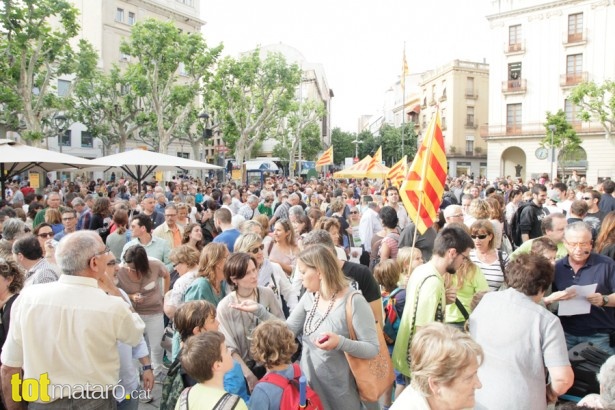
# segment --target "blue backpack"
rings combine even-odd
[[[396,305],[396,295],[404,289],[400,288],[396,288],[387,296],[383,296],[384,318],[384,336],[388,345],[393,345],[396,339],[396,338],[400,324],[401,317],[398,313]]]

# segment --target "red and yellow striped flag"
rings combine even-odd
[[[382,161],[382,150],[380,146],[378,149],[372,158],[372,159],[366,171],[369,173],[375,170],[377,165],[381,163]]]
[[[330,148],[325,151],[321,157],[317,160],[316,165],[318,167],[334,163],[333,156],[333,146],[330,147]]]
[[[418,230],[422,234],[432,225],[438,214],[439,206],[441,202],[447,173],[447,162],[445,152],[445,147],[441,127],[441,122],[438,110],[430,123],[420,148],[412,163],[408,174],[400,190],[400,195],[409,216],[415,224]]]
[[[392,166],[392,167],[387,174],[386,178],[390,180],[392,185],[398,188],[400,187],[407,173],[407,154],[402,159]]]

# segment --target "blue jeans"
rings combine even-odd
[[[615,355],[615,350],[609,344],[609,334],[603,333],[597,333],[593,335],[587,336],[575,336],[565,332],[566,343],[569,350],[575,346],[581,343],[587,342],[591,342],[594,346],[606,352],[610,355]]]
[[[136,398],[131,398],[125,399],[121,402],[117,403],[117,410],[137,410],[139,405],[139,399],[135,397]]]

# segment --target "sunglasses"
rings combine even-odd
[[[594,198],[590,197],[584,197],[581,199],[586,200],[590,200]]]
[[[50,232],[46,233],[40,233],[36,236],[43,238],[50,238],[54,236],[54,234],[53,232]]]
[[[474,239],[478,239],[482,240],[486,238],[487,238],[488,235],[486,234],[483,234],[479,235],[471,235],[471,238]]]
[[[357,214],[360,212],[356,211],[351,211],[348,213],[353,214]]]
[[[253,254],[257,254],[259,251],[263,251],[264,250],[264,246],[262,243],[261,245],[257,247],[250,250]]]

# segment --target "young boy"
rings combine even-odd
[[[246,404],[240,397],[227,393],[224,389],[223,383],[224,375],[233,368],[233,360],[230,353],[225,344],[224,335],[216,331],[207,331],[190,337],[184,345],[181,354],[181,364],[188,374],[198,382],[194,385],[183,391],[175,407],[176,410],[189,409],[212,409],[231,408],[239,410],[247,410]]]
[[[218,331],[219,323],[216,318],[216,309],[213,304],[204,300],[190,301],[181,306],[176,312],[174,318],[174,324],[176,329],[179,334],[182,345],[185,345],[188,340],[195,335],[211,331]],[[226,391],[238,395],[246,402],[249,400],[249,396],[241,368],[240,364],[235,362],[233,366],[224,377],[224,387]],[[188,378],[187,385],[191,385],[196,382]]]
[[[259,363],[264,363],[268,373],[276,373],[287,379],[292,380],[294,376],[294,369],[290,359],[297,349],[294,335],[285,322],[278,320],[271,320],[262,323],[253,330],[251,348],[251,352],[255,361]],[[283,389],[271,383],[259,382],[255,386],[250,399],[250,409],[263,410],[279,410]]]

